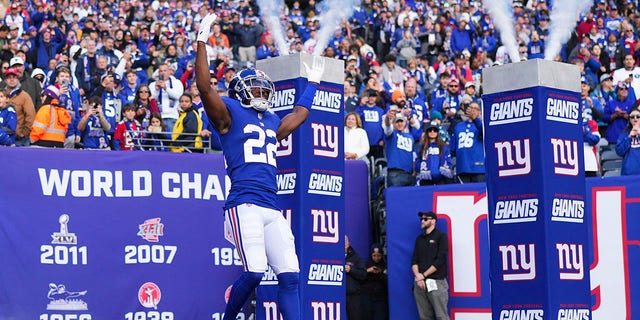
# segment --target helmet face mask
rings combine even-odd
[[[230,82],[229,89],[230,96],[240,100],[244,106],[250,107],[259,112],[263,112],[267,110],[271,107],[272,99],[275,91],[273,83],[265,73],[256,69],[244,69],[237,73]]]

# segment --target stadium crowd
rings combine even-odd
[[[289,52],[314,52],[318,30],[324,27],[319,19],[327,8],[313,0],[289,3],[280,10],[285,39],[276,39],[254,0],[176,1],[165,0],[141,1],[64,0],[60,1],[18,0],[6,4],[6,11],[0,25],[0,145],[123,150],[147,150],[199,152],[220,149],[217,137],[206,116],[194,81],[195,37],[201,17],[212,11],[221,17],[212,30],[207,51],[211,64],[212,83],[222,94],[238,69],[254,66],[256,60],[280,56],[278,41],[284,41]],[[393,184],[437,184],[458,181],[482,181],[482,122],[481,77],[483,68],[512,62],[490,16],[479,0],[382,1],[364,0],[355,4],[353,14],[336,29],[322,55],[345,61],[345,115],[352,113],[345,123],[347,146],[346,158],[370,161],[385,157]],[[595,150],[595,167],[586,171],[600,173],[598,157],[608,144],[618,152],[623,174],[639,174],[638,129],[631,112],[637,108],[637,93],[640,89],[640,43],[637,32],[640,21],[635,0],[596,0],[589,12],[580,16],[570,38],[555,59],[578,65],[582,73],[586,151]],[[550,33],[550,0],[512,1],[515,32],[521,60],[543,58],[546,40]],[[469,122],[476,132],[476,144],[465,146],[456,135],[456,125]],[[406,152],[393,146],[394,131],[401,131],[414,147]],[[628,139],[618,149],[614,148],[625,135]]]

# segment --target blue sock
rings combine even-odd
[[[228,303],[227,303],[223,320],[235,320],[239,312],[260,282],[262,278],[262,273],[248,272],[244,272],[235,282],[232,287]]]
[[[286,273],[282,273],[278,275],[278,283],[279,287],[278,292],[278,308],[283,317],[284,320],[300,320],[300,303],[298,286],[299,280],[299,272],[288,272]]]

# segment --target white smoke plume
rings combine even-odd
[[[576,27],[576,22],[579,15],[587,12],[593,4],[593,0],[564,0],[562,1],[554,1],[554,5],[550,15],[550,32],[545,42],[545,51],[544,55],[546,60],[553,60],[557,57],[561,50],[563,45],[569,40],[573,31]]]
[[[315,55],[321,55],[327,46],[329,41],[337,29],[341,27],[342,21],[349,18],[352,15],[354,8],[361,0],[326,0],[321,3],[322,6],[321,13],[318,18],[320,22],[320,28],[317,32],[316,37],[316,44],[313,53]]]
[[[274,0],[258,0],[257,2],[260,9],[261,16],[265,21],[278,49],[281,56],[289,54],[289,48],[285,40],[285,31],[280,19],[280,18],[284,13],[284,4],[282,0],[278,1]]]
[[[503,44],[506,48],[512,62],[519,62],[520,60],[518,45],[516,38],[512,8],[511,7],[511,2],[506,0],[484,0],[484,4],[489,12],[496,27],[500,34],[500,38]]]

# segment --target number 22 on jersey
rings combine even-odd
[[[277,137],[276,132],[270,129],[265,130],[259,126],[253,124],[249,124],[244,127],[243,132],[248,135],[254,133],[258,135],[256,138],[250,138],[245,141],[244,146],[244,160],[248,163],[265,163],[276,167],[276,153],[277,145],[276,146]]]

